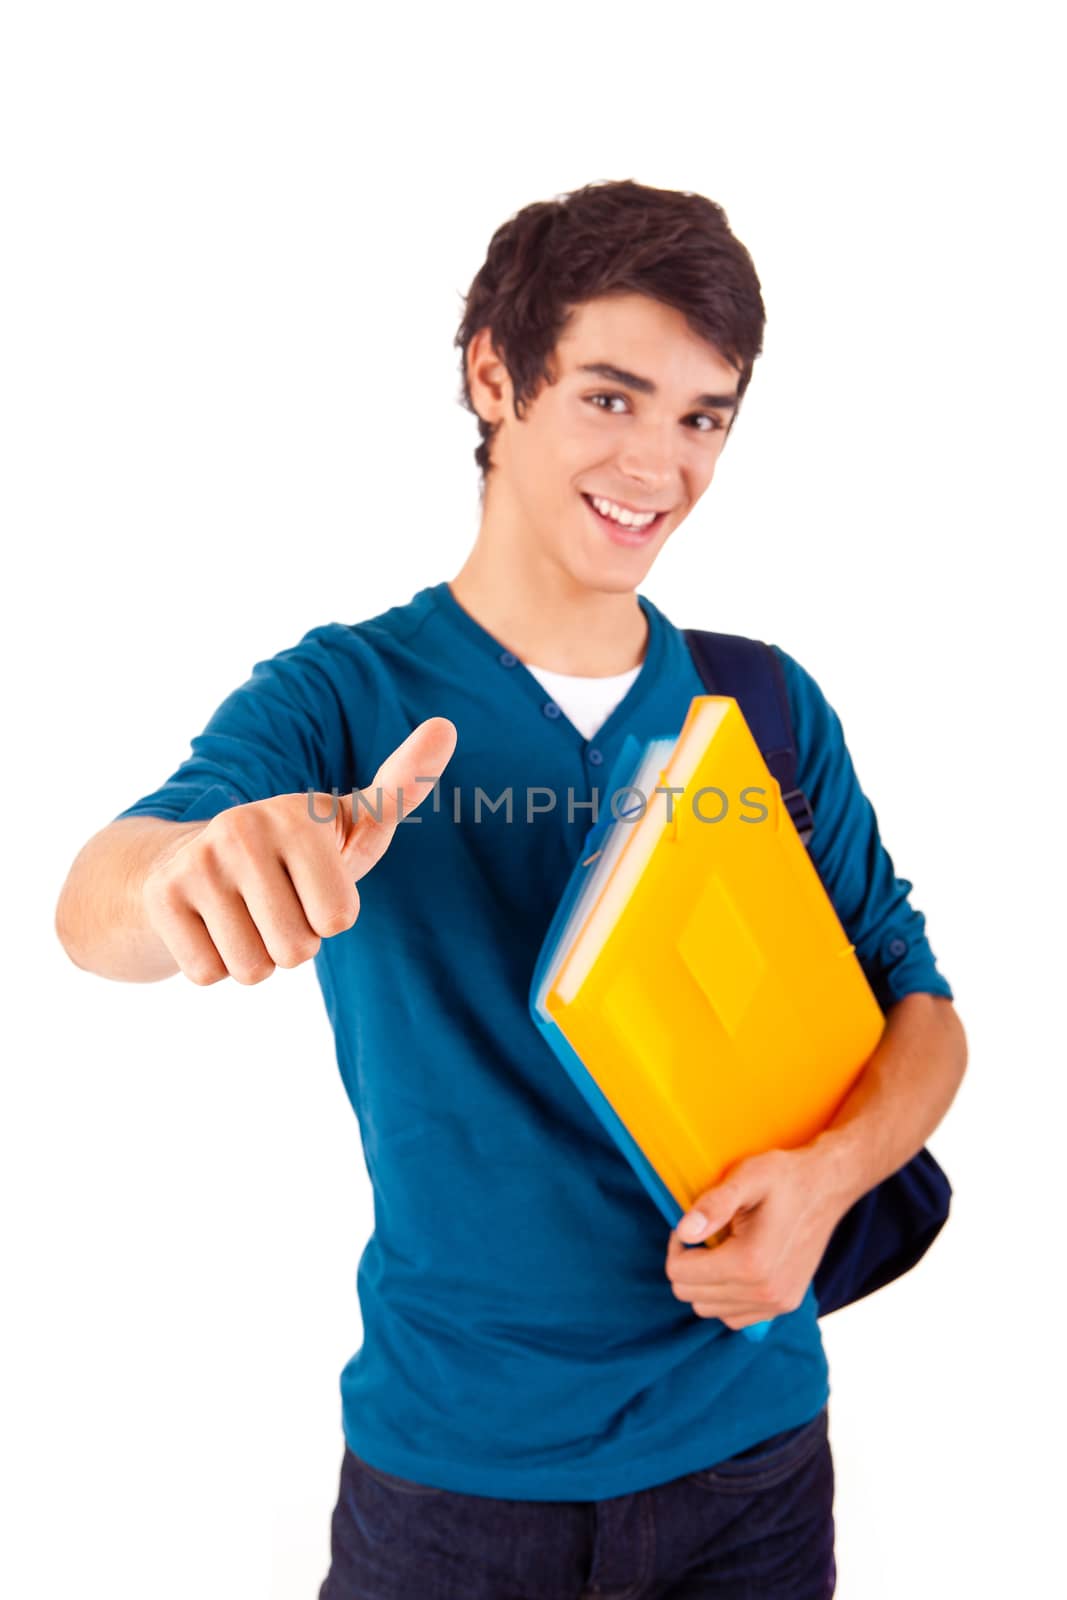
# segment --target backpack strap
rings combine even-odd
[[[707,693],[734,697],[771,773],[779,785],[783,801],[803,843],[808,847],[814,824],[814,815],[809,799],[796,783],[797,755],[784,672],[778,657],[768,643],[739,635],[690,629],[682,632]]]

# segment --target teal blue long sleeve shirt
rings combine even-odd
[[[457,748],[434,793],[399,827],[388,852],[360,883],[361,915],[350,930],[322,942],[314,964],[335,1038],[338,1069],[359,1126],[375,1218],[356,1273],[363,1339],[340,1375],[341,1422],[348,1445],[373,1466],[425,1485],[503,1498],[593,1500],[636,1491],[710,1465],[816,1415],[830,1391],[813,1290],[757,1344],[675,1298],[664,1270],[669,1230],[650,1196],[534,1027],[527,994],[539,948],[589,827],[623,740],[679,731],[692,697],[705,692],[681,632],[646,596],[637,596],[649,626],[646,656],[633,686],[591,740],[583,737],[521,662],[471,616],[442,581],[365,622],[324,624],[265,661],[221,703],[174,774],[120,814],[191,820],[281,793],[364,789],[387,754],[426,716],[446,715],[457,727]],[[915,990],[951,997],[906,879],[898,878],[852,764],[839,719],[810,673],[779,646],[798,746],[798,782],[814,805],[810,853],[882,1007]],[[490,807],[508,789],[514,808]]]

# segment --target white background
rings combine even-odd
[[[1064,336],[1058,64],[1040,7],[546,6],[471,5],[377,16],[335,4],[39,4],[6,14],[0,48],[4,588],[6,993],[4,1005],[2,1587],[11,1596],[313,1600],[324,1572],[342,1447],[338,1373],[361,1339],[354,1278],[371,1219],[368,1181],[311,965],[256,987],[116,984],[75,969],[53,935],[54,904],[73,856],[90,834],[169,774],[224,694],[318,622],[361,620],[457,572],[477,529],[476,423],[457,405],[460,302],[495,228],[522,205],[606,177],[700,190],[720,202],[757,263],[769,315],[764,353],[712,488],[641,587],[675,623],[753,633],[782,644],[813,672],[836,707],[898,872],[908,878],[971,1040],[968,1079],[932,1145],[956,1185],[951,1225],[910,1279],[823,1324],[830,1361],[842,1600],[1050,1593],[1062,1569],[1061,1149],[1063,1144],[1061,723],[1058,702]]]

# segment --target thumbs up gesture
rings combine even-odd
[[[316,956],[323,939],[352,928],[360,912],[358,882],[384,856],[400,822],[425,798],[453,755],[458,732],[448,718],[432,717],[419,724],[382,762],[367,789],[338,798],[323,794],[286,794],[227,809],[193,832],[183,832],[146,874],[141,891],[145,917],[182,972],[197,985],[210,985],[230,975],[242,984],[257,984],[279,967],[292,968]]]

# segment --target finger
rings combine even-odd
[[[668,1241],[668,1255],[681,1261],[691,1257],[698,1260],[702,1259],[701,1252],[708,1253],[724,1249],[737,1239],[729,1227],[720,1230],[710,1238],[694,1243],[683,1239],[676,1228],[670,1233]]]
[[[716,1286],[700,1285],[692,1292],[676,1289],[677,1298],[695,1314],[705,1317],[729,1318],[750,1317],[754,1320],[759,1320],[770,1315],[767,1305],[761,1296],[752,1292],[751,1286],[746,1290],[720,1289]]]
[[[696,1299],[692,1303],[692,1309],[703,1316],[713,1316],[722,1318],[740,1316],[767,1316],[766,1306],[761,1307],[752,1297],[724,1296],[714,1295]]]
[[[729,1229],[733,1216],[745,1205],[746,1195],[744,1189],[738,1181],[724,1180],[699,1197],[679,1221],[677,1232],[687,1242],[709,1242],[719,1234]]]
[[[736,1307],[720,1306],[710,1307],[694,1307],[694,1312],[706,1319],[714,1319],[723,1321],[735,1332],[744,1327],[769,1320],[772,1314],[767,1307],[740,1306]]]
[[[713,1247],[703,1245],[687,1248],[672,1235],[668,1248],[667,1273],[674,1291],[687,1299],[694,1294],[707,1294],[712,1291],[743,1293],[750,1291],[752,1284],[751,1267],[738,1240],[732,1238]]]
[[[370,785],[342,803],[346,808],[346,821],[351,820],[350,829],[342,844],[342,857],[354,880],[358,880],[376,864],[390,844],[400,819],[409,815],[428,795],[454,752],[457,736],[455,726],[447,718],[435,717],[422,721],[379,766]]]
[[[672,1285],[673,1293],[678,1300],[692,1304],[699,1304],[709,1302],[727,1307],[744,1304],[750,1306],[759,1302],[762,1297],[755,1289],[752,1283],[740,1286],[734,1284],[722,1286],[715,1284],[682,1284]]]
[[[692,1303],[713,1298],[717,1300],[721,1297],[733,1297],[751,1302],[753,1298],[753,1286],[752,1282],[744,1283],[735,1280],[726,1283],[690,1282],[672,1282],[671,1288],[676,1298]]]
[[[382,825],[390,826],[411,813],[430,792],[455,750],[457,730],[448,718],[434,717],[423,721],[381,763],[365,793],[376,798],[381,790],[380,812]]]
[[[360,903],[359,891],[339,856],[325,852],[305,834],[300,834],[287,848],[282,864],[288,874],[308,925],[319,937],[328,938],[353,926],[359,915]]]
[[[219,953],[202,918],[174,887],[150,888],[146,886],[145,897],[151,925],[184,975],[197,985],[210,985],[228,976],[226,965]]]
[[[704,1315],[731,1316],[738,1314],[768,1315],[768,1294],[765,1286],[750,1281],[742,1285],[729,1285],[725,1286],[702,1284],[694,1285],[691,1290],[683,1285],[675,1286],[676,1297]]]
[[[277,963],[262,934],[255,916],[246,903],[243,892],[229,882],[222,883],[210,879],[198,885],[196,909],[228,974],[241,984],[255,984],[270,975]]]
[[[277,854],[260,854],[246,859],[234,879],[234,886],[244,905],[273,964],[290,970],[312,958],[318,951],[322,940],[309,922],[284,860]]]

